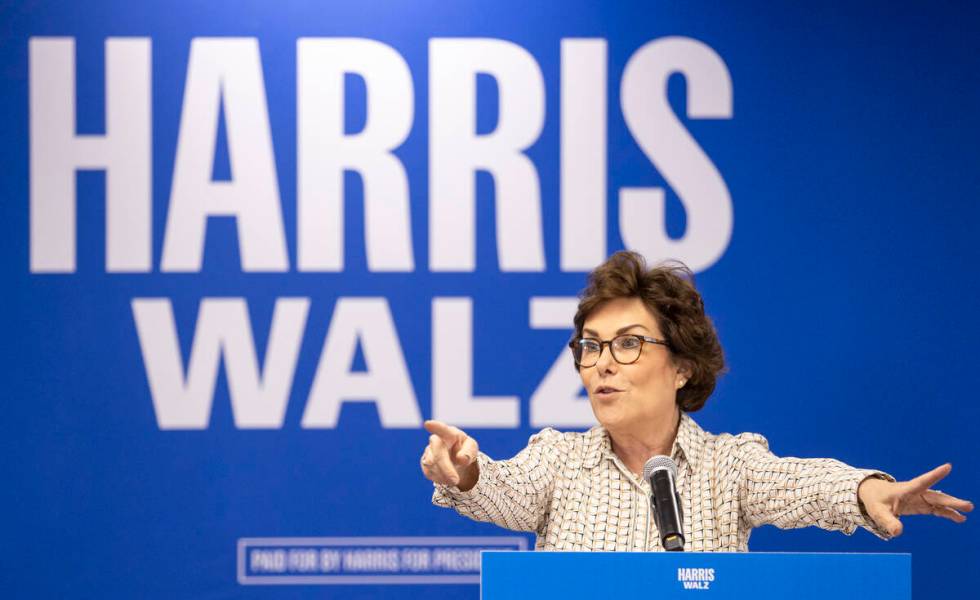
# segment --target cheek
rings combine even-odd
[[[672,371],[668,365],[660,364],[653,364],[640,368],[636,368],[624,373],[633,388],[639,390],[650,391],[669,388],[673,390],[673,375]]]

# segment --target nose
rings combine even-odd
[[[610,344],[603,344],[598,361],[595,366],[598,373],[614,373],[618,365],[612,355],[612,349]]]

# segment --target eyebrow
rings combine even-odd
[[[621,328],[616,331],[616,335],[619,335],[631,329],[638,327],[645,329],[649,331],[648,328],[641,324],[633,324]],[[583,333],[587,333],[598,337],[598,332],[587,328],[583,329]]]

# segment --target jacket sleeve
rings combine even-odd
[[[460,491],[457,487],[434,484],[433,503],[438,506],[452,508],[462,515],[478,521],[491,522],[508,529],[519,531],[537,531],[543,526],[549,507],[557,469],[556,464],[560,460],[562,436],[558,431],[548,428],[531,437],[527,447],[510,460],[494,461],[481,451],[478,456],[479,477],[475,486],[467,491]]]
[[[883,539],[889,539],[890,535],[867,516],[858,500],[857,488],[864,479],[875,476],[894,481],[893,477],[880,471],[854,468],[834,459],[804,459],[792,457],[777,457],[769,451],[767,439],[757,434],[742,434],[735,437],[738,455],[741,459],[740,486],[741,517],[750,528],[770,524],[785,529],[815,525],[826,530],[838,530],[850,535],[860,526]]]

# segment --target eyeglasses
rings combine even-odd
[[[607,341],[603,341],[592,338],[582,338],[573,340],[569,343],[576,365],[580,367],[588,368],[596,365],[602,353],[604,346],[608,345],[615,361],[621,364],[630,364],[636,362],[640,356],[644,342],[669,347],[668,341],[634,334],[624,334]]]

